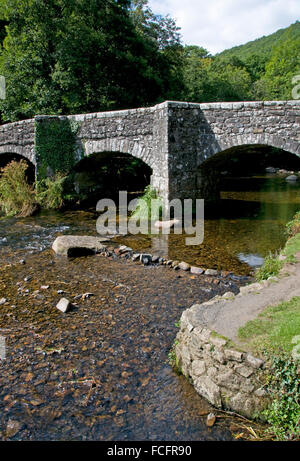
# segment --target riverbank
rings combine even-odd
[[[299,421],[300,417],[299,396],[299,354],[297,354],[300,335],[300,290],[299,286],[300,270],[300,234],[298,233],[288,240],[281,254],[274,259],[276,271],[280,271],[277,277],[271,275],[268,279],[242,287],[239,294],[227,293],[223,297],[217,296],[208,302],[195,304],[181,315],[180,330],[175,340],[173,364],[192,382],[197,392],[217,407],[235,411],[250,418],[265,418],[273,424],[272,429],[276,437],[281,439],[292,438],[299,439]],[[297,228],[299,221],[299,212],[289,227]],[[274,369],[276,369],[276,386],[272,389],[273,377]],[[260,276],[265,271],[261,269]]]

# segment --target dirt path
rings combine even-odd
[[[236,343],[240,344],[237,335],[239,328],[249,321],[255,319],[267,306],[275,306],[296,296],[300,296],[300,262],[296,264],[285,264],[282,270],[278,281],[272,281],[265,283],[252,285],[248,292],[248,287],[242,288],[242,292],[232,300],[220,300],[209,306],[205,305],[201,305],[197,310],[195,317],[200,324],[207,327],[216,332],[231,339]]]

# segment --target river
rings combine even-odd
[[[176,375],[168,364],[168,354],[177,332],[175,324],[184,309],[196,302],[202,302],[230,290],[236,293],[251,271],[261,264],[266,255],[279,249],[285,242],[284,226],[299,208],[300,187],[277,177],[261,177],[230,179],[224,185],[221,204],[215,209],[206,210],[205,239],[200,247],[184,248],[182,236],[169,235],[167,247],[149,236],[121,238],[132,247],[146,250],[158,245],[162,252],[167,251],[169,258],[181,259],[205,267],[214,267],[239,274],[242,278],[228,274],[222,277],[195,276],[163,267],[145,267],[126,260],[93,256],[67,260],[54,255],[50,247],[57,235],[67,233],[95,235],[95,223],[97,215],[93,210],[43,213],[29,218],[5,218],[0,221],[1,272],[0,283],[0,297],[7,299],[0,307],[0,333],[6,340],[6,360],[0,361],[0,438],[16,440],[231,440],[230,419],[219,417],[214,428],[207,428],[204,415],[213,410],[195,391],[184,377]],[[74,310],[64,315],[54,307],[62,295],[73,301]]]

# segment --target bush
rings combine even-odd
[[[1,171],[0,184],[0,206],[3,212],[8,216],[17,215],[23,217],[30,216],[37,210],[38,206],[34,189],[28,184],[26,177],[27,164],[24,160],[18,161],[13,161],[0,170]]]
[[[268,408],[262,412],[270,426],[269,431],[279,440],[299,440],[300,436],[300,392],[299,369],[300,364],[287,355],[283,355],[279,357],[273,357],[272,362],[272,373],[269,378],[267,386],[272,401]]]
[[[279,261],[278,256],[274,256],[270,254],[270,255],[266,257],[264,262],[262,266],[256,271],[255,276],[256,280],[259,281],[265,280],[269,278],[271,276],[277,276],[279,273],[283,265],[283,261]]]
[[[63,196],[64,188],[64,183],[67,177],[59,173],[53,178],[47,178],[38,182],[38,200],[41,206],[48,209],[55,209],[57,210],[63,207],[64,203],[64,194]]]
[[[300,211],[299,211],[294,215],[293,219],[286,224],[286,231],[289,237],[293,237],[295,235],[300,232]]]

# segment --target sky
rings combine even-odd
[[[149,0],[149,5],[155,14],[170,15],[181,29],[182,40],[184,44],[202,46],[213,54],[272,33],[291,24],[300,19],[300,0],[295,0]]]

